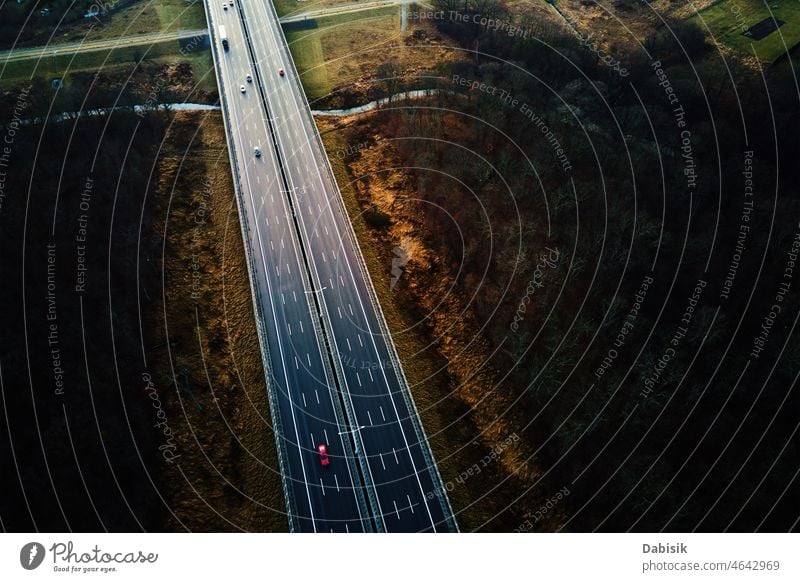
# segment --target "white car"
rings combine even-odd
[[[246,76],[246,80],[248,83],[252,83],[252,75],[248,73]]]
[[[245,93],[246,92],[246,88],[245,85],[241,85],[240,88],[241,93]]]
[[[261,157],[261,151],[259,147],[255,147],[254,150],[255,157],[257,158]]]
[[[227,4],[223,2],[222,7],[223,5],[223,10],[227,11],[228,7],[228,5]]]

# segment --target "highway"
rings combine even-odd
[[[271,391],[271,403],[281,459],[286,466],[282,468],[291,529],[297,531],[371,531],[372,527],[363,497],[362,487],[351,472],[353,453],[346,435],[339,435],[341,420],[327,387],[330,383],[330,367],[315,335],[315,323],[312,317],[312,291],[306,282],[288,202],[282,187],[278,165],[256,83],[248,83],[245,78],[252,70],[244,44],[243,32],[234,9],[222,10],[218,2],[209,9],[210,20],[226,23],[231,49],[227,51],[216,50],[222,106],[229,115],[229,142],[239,197],[239,208],[248,254],[251,284],[259,300],[256,306],[260,340]],[[315,449],[320,442],[327,444],[332,461],[330,466],[322,467]],[[257,146],[263,153],[258,159],[253,153]],[[244,84],[247,92],[239,91]]]
[[[278,446],[293,531],[386,531],[391,532],[458,531],[452,512],[370,280],[272,4],[240,2],[224,11],[220,2],[206,1],[223,109],[228,122],[232,159],[248,258]],[[331,451],[331,465],[322,468],[315,446],[325,442]],[[224,24],[231,50],[222,50],[218,25]],[[249,71],[255,76],[252,85],[244,80]],[[262,157],[254,157],[254,147],[261,147]]]

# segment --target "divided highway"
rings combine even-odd
[[[221,2],[205,0],[228,137],[262,349],[291,529],[295,531],[457,531],[457,526],[341,198],[273,6],[268,2]],[[325,444],[331,461],[326,467],[316,447]],[[224,26],[228,47],[224,49],[219,26]]]

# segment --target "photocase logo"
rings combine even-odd
[[[393,251],[395,256],[392,261],[391,271],[390,290],[391,292],[398,282],[403,271],[403,267],[405,267],[409,261],[408,253],[404,248],[397,246],[399,247],[394,247]]]
[[[33,570],[40,566],[45,557],[45,549],[42,544],[35,542],[30,542],[23,546],[20,552],[20,562],[23,568],[27,570]]]

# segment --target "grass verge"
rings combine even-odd
[[[282,16],[293,13],[324,9],[333,7],[353,4],[353,0],[315,0],[311,1],[285,0],[273,0],[275,5],[276,10],[279,16]]]
[[[768,4],[762,0],[722,0],[699,12],[693,19],[704,29],[708,29],[713,38],[748,55],[754,55],[761,61],[772,63],[784,56],[800,42],[800,12],[796,3],[785,0],[774,0]],[[748,28],[771,16],[786,23],[778,29],[760,40],[754,40],[742,33]]]
[[[376,70],[380,63],[386,60],[386,56],[380,48],[387,45],[393,45],[401,38],[399,8],[391,7],[352,14],[328,17],[317,20],[315,28],[300,30],[287,30],[286,36],[306,93],[310,101],[323,97],[339,86],[351,83]]]

